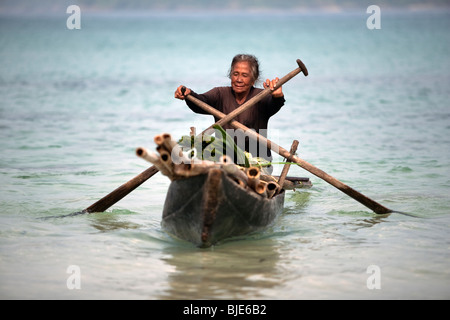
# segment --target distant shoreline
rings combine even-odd
[[[124,11],[91,9],[82,7],[81,11],[84,16],[88,16],[133,17],[192,17],[211,16],[215,17],[219,16],[270,16],[274,17],[281,16],[298,16],[331,15],[340,16],[361,14],[366,15],[366,8],[347,8],[339,11],[327,10],[246,10],[242,11],[230,10],[163,10],[154,10],[142,11],[128,10]],[[54,17],[69,16],[64,9],[59,10],[39,11],[0,10],[0,17]],[[450,7],[445,6],[441,7],[436,7],[430,8],[413,9],[403,8],[381,8],[383,14],[412,14],[429,13],[450,14]]]
[[[315,5],[309,6],[295,5],[287,6],[283,8],[268,5],[259,7],[253,7],[242,4],[234,5],[231,3],[222,7],[204,6],[198,4],[194,6],[186,6],[174,4],[160,4],[140,5],[137,3],[134,5],[125,5],[121,4],[111,5],[101,5],[83,4],[78,1],[78,4],[84,14],[95,15],[108,15],[119,16],[123,15],[138,16],[149,16],[160,15],[164,16],[181,15],[191,16],[208,14],[221,15],[283,15],[320,14],[355,14],[363,12],[365,15],[367,7],[357,4],[336,5],[333,1],[328,5]],[[66,14],[66,10],[69,2],[64,1],[56,3],[50,3],[53,1],[43,1],[30,5],[30,2],[18,1],[7,3],[0,3],[0,16],[47,16],[58,15],[62,13]],[[381,8],[382,12],[388,13],[395,12],[409,13],[422,12],[450,12],[450,4],[437,1],[434,3],[416,3],[400,6],[394,6],[380,1],[376,4]]]

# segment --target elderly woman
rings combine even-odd
[[[184,86],[179,86],[175,92],[175,98],[183,100],[189,94],[201,100],[225,114],[230,113],[248,100],[260,93],[263,89],[253,87],[260,77],[259,67],[259,63],[256,57],[252,55],[242,54],[238,54],[233,58],[229,72],[229,76],[231,83],[231,87],[216,87],[202,94],[198,94],[187,88],[183,95],[181,88]],[[251,108],[239,115],[235,119],[246,126],[255,130],[260,134],[266,137],[269,118],[279,111],[285,101],[281,86],[264,99],[263,99]],[[270,151],[267,147],[262,150],[261,146],[258,146],[256,156],[262,157],[270,161],[272,159]],[[208,114],[193,103],[186,100],[187,104],[192,111],[202,114]],[[279,79],[276,78],[272,80],[267,79],[263,84],[264,88],[270,87],[272,90]],[[256,149],[250,147],[251,142],[246,138],[244,150],[249,151]],[[232,129],[231,125],[227,124],[222,127],[225,129]],[[216,122],[220,119],[215,118]]]

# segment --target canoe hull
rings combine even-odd
[[[247,188],[241,186],[221,170],[210,170],[208,174],[204,174],[184,179],[174,180],[169,187],[163,211],[162,226],[167,232],[181,239],[186,240],[200,247],[209,247],[224,239],[248,234],[265,229],[272,224],[283,209],[285,194],[284,190],[272,198],[262,196]]]

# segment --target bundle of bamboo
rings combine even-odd
[[[231,158],[227,156],[221,156],[218,162],[189,158],[182,152],[182,148],[172,139],[170,134],[161,134],[154,137],[154,140],[157,145],[156,149],[157,153],[148,151],[147,149],[141,147],[136,150],[136,154],[140,157],[152,163],[164,175],[168,177],[171,181],[208,173],[212,168],[220,169],[242,187],[252,190],[256,193],[263,197],[271,198],[282,189],[273,177],[261,174],[260,168],[256,167],[245,168],[234,164]]]

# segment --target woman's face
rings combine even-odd
[[[250,66],[248,62],[243,61],[243,62],[236,62],[231,73],[231,85],[233,90],[237,93],[243,93],[248,92],[253,85],[254,81],[252,75]]]

